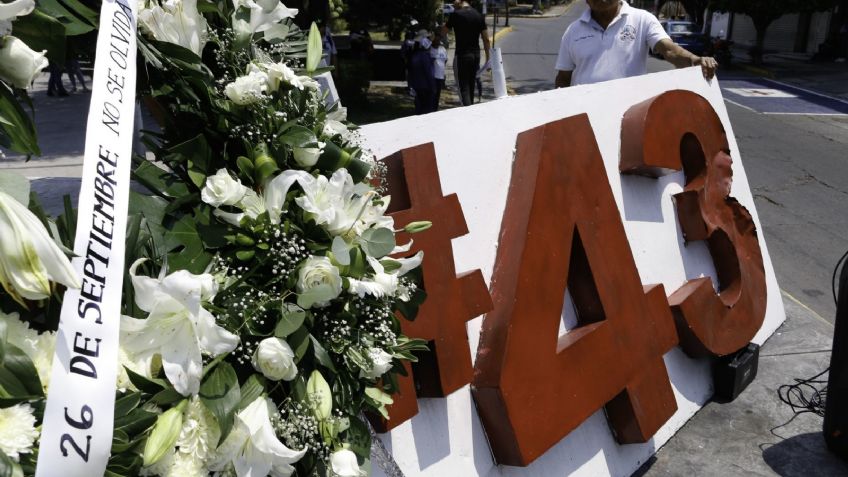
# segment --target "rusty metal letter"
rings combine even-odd
[[[671,417],[677,408],[662,355],[677,344],[673,321],[662,285],[642,287],[588,117],[584,114],[540,126],[520,134],[491,287],[495,307],[484,320],[472,388],[478,409],[498,463],[526,466],[604,406],[619,443],[645,442]],[[578,326],[559,337],[559,327],[566,289],[570,292],[577,311]]]
[[[414,321],[401,320],[403,331],[410,336],[430,341],[430,351],[423,356],[410,368],[414,377],[399,378],[400,393],[394,396],[394,403],[389,408],[390,420],[371,419],[379,433],[393,428],[417,414],[416,387],[418,397],[443,397],[470,383],[473,371],[469,344],[466,329],[466,322],[490,310],[493,305],[480,269],[456,275],[451,239],[468,234],[467,227],[461,206],[455,194],[443,196],[433,145],[430,143],[403,150],[386,158],[388,186],[391,202],[388,211],[395,221],[396,228],[401,228],[413,220],[430,220],[434,225],[429,229],[413,236],[403,233],[397,235],[398,244],[415,239],[411,254],[423,249],[423,285],[428,297]]]
[[[689,280],[669,297],[682,347],[691,356],[725,355],[739,350],[751,340],[762,325],[766,310],[766,285],[762,256],[754,223],[748,210],[729,195],[732,181],[731,158],[725,131],[718,116],[707,100],[693,92],[677,90],[664,93],[632,107],[626,112],[622,124],[621,172],[655,177],[683,168],[686,183],[684,191],[674,196],[678,217],[686,242],[706,240],[718,275],[718,294],[714,289],[710,277]]]

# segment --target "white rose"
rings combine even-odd
[[[327,257],[320,257],[310,256],[300,268],[297,285],[299,294],[298,305],[304,308],[327,306],[331,300],[339,296],[342,289],[342,280],[338,270]]]
[[[197,0],[168,0],[159,4],[155,1],[149,1],[149,8],[145,3],[141,4],[138,14],[139,27],[153,36],[156,40],[176,44],[188,49],[200,56],[208,38],[208,26],[206,20],[197,8]]]
[[[342,449],[332,453],[330,457],[331,471],[330,475],[333,477],[363,477],[368,474],[359,468],[356,454],[347,449]]]
[[[295,147],[293,153],[295,162],[302,167],[308,168],[314,166],[317,162],[321,154],[322,154],[325,143],[319,142],[317,147]]]
[[[0,78],[10,84],[18,88],[27,88],[43,68],[47,67],[48,62],[45,56],[46,51],[38,52],[31,49],[22,41],[16,37],[8,36],[1,40],[2,42],[2,47],[0,47]]]
[[[274,381],[284,380],[289,382],[296,377],[298,371],[294,361],[294,352],[286,341],[275,337],[271,337],[265,339],[259,343],[252,359],[252,363],[255,369],[260,372],[267,378]]]
[[[241,105],[249,105],[257,102],[267,90],[267,83],[268,77],[266,73],[258,70],[253,70],[247,75],[239,77],[233,82],[228,84],[225,88],[225,92],[229,99],[235,103]]]
[[[214,207],[219,207],[222,205],[236,205],[243,199],[248,189],[237,180],[233,178],[226,169],[220,169],[215,175],[207,177],[205,186],[201,192],[201,197],[204,202]]]
[[[368,353],[373,365],[368,371],[363,370],[359,371],[361,376],[371,379],[375,379],[386,373],[392,366],[392,355],[379,348],[370,348]]]

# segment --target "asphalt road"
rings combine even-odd
[[[836,262],[848,248],[848,119],[847,115],[763,114],[728,101],[727,108],[754,195],[763,230],[781,289],[796,300],[830,322],[834,321],[835,307],[831,292],[831,276]],[[585,5],[578,3],[561,17],[549,19],[511,19],[514,30],[500,41],[509,84],[517,93],[524,94],[553,88],[554,67],[561,37],[566,27],[582,13]],[[672,68],[668,63],[650,58],[649,72]],[[728,73],[720,72],[719,79],[734,80],[745,79],[740,73],[733,71]]]

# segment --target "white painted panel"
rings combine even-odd
[[[684,245],[671,196],[682,190],[684,176],[679,172],[657,179],[623,176],[618,173],[621,117],[630,106],[671,89],[692,90],[709,100],[727,129],[734,171],[732,195],[751,212],[758,229],[762,228],[717,81],[707,83],[696,67],[610,82],[538,93],[363,127],[362,135],[379,158],[408,147],[434,142],[444,194],[457,193],[468,224],[469,234],[453,241],[457,272],[479,268],[489,284],[494,264],[502,214],[506,200],[517,134],[537,126],[584,112],[589,115],[642,282],[664,284],[668,294],[690,278],[716,275],[707,249],[702,243]],[[614,440],[601,410],[526,468],[495,466],[468,385],[445,399],[419,399],[420,414],[382,437],[407,476],[564,476],[630,475],[679,429],[713,393],[708,360],[689,359],[677,348],[664,355],[678,404],[678,411],[647,444],[620,446]],[[753,341],[761,344],[786,319],[770,258],[761,234],[760,238],[768,286],[767,320]],[[472,353],[476,354],[482,316],[467,324]]]

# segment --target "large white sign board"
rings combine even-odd
[[[717,82],[704,80],[698,67],[603,83],[544,92],[366,126],[361,131],[368,145],[380,158],[409,147],[433,141],[444,194],[457,193],[470,233],[453,241],[457,271],[480,268],[489,285],[493,270],[502,218],[510,182],[516,138],[520,132],[563,118],[587,112],[596,136],[642,283],[662,283],[669,294],[690,278],[715,275],[711,257],[703,241],[684,245],[671,197],[682,190],[684,179],[682,171],[654,179],[618,174],[621,120],[625,111],[633,105],[672,89],[690,90],[708,99],[721,119],[728,134],[733,164],[732,195],[750,211],[758,229],[762,230],[748,181]],[[526,468],[495,465],[468,386],[443,399],[419,399],[420,414],[381,437],[406,476],[525,476],[604,475],[625,476],[630,475],[694,415],[713,393],[709,361],[690,359],[677,347],[664,356],[678,405],[677,413],[645,444],[617,445],[601,410]],[[786,318],[766,244],[759,233],[768,290],[766,320],[753,341],[762,344]],[[468,337],[475,357],[483,316],[468,323]]]

